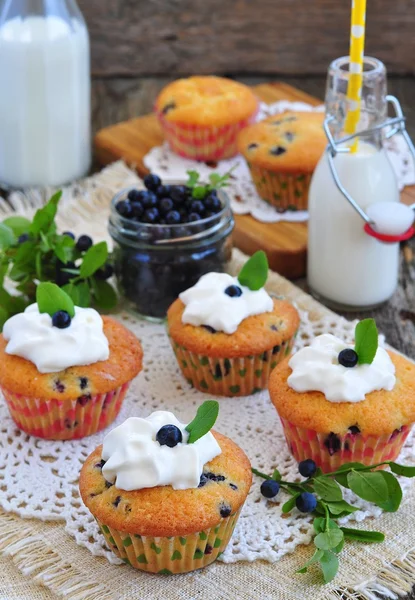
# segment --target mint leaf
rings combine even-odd
[[[384,510],[388,512],[396,512],[401,504],[402,498],[402,490],[400,485],[398,481],[391,472],[384,471],[378,471],[385,481],[388,489],[388,499],[384,502],[379,502],[378,505],[380,507]]]
[[[239,283],[247,287],[252,291],[256,291],[260,289],[265,285],[268,275],[268,261],[265,252],[261,251],[256,251],[250,258],[241,269],[238,278]]]
[[[325,583],[328,583],[333,580],[338,571],[339,563],[337,556],[333,552],[329,551],[325,551],[320,559],[320,563]]]
[[[104,310],[110,310],[114,308],[117,304],[117,295],[113,287],[106,281],[96,280],[94,283],[94,291],[95,293],[94,298],[96,305],[100,308]]]
[[[284,504],[281,509],[283,514],[286,514],[292,511],[296,505],[296,500],[300,495],[300,493],[298,493],[293,496],[286,502]]]
[[[341,489],[338,484],[334,480],[327,477],[317,477],[314,481],[314,489],[318,496],[322,499],[328,501],[341,501],[343,497]]]
[[[314,539],[314,543],[317,548],[324,550],[329,550],[338,546],[343,539],[344,535],[342,531],[338,528],[332,528],[334,529],[329,529],[316,535]]]
[[[320,562],[321,557],[323,556],[324,552],[323,550],[317,549],[314,553],[312,557],[299,569],[295,572],[298,573],[306,573],[309,566],[317,562]]]
[[[54,225],[54,221],[57,211],[57,207],[62,195],[62,191],[59,191],[53,195],[47,204],[36,212],[29,230],[33,235],[37,235],[41,232],[46,233],[50,228],[56,229],[56,226]]]
[[[16,243],[16,239],[12,229],[3,223],[0,223],[0,250],[6,250]]]
[[[106,263],[108,256],[108,250],[107,243],[104,241],[93,246],[84,254],[82,264],[80,268],[80,277],[84,279],[88,278],[92,275],[102,266]]]
[[[355,350],[358,356],[358,364],[372,364],[378,348],[378,331],[375,322],[373,318],[361,320],[356,326],[355,331]]]
[[[217,187],[221,183],[223,178],[218,174],[217,173],[213,173],[209,175],[209,181],[212,187]]]
[[[72,299],[60,288],[55,284],[47,282],[38,284],[36,291],[36,300],[38,307],[40,313],[47,313],[52,317],[55,312],[62,310],[66,311],[73,318],[75,314],[74,305]]]
[[[3,220],[3,225],[5,225],[11,229],[16,237],[18,237],[23,234],[28,232],[31,224],[29,220],[23,217],[19,216],[12,216]]]
[[[195,417],[185,428],[189,433],[189,437],[187,443],[194,443],[210,431],[216,421],[219,410],[219,402],[211,400],[209,401],[205,401],[198,409]]]
[[[407,466],[398,464],[398,463],[393,462],[389,462],[389,466],[392,472],[398,475],[402,475],[402,476],[410,478],[415,477],[415,467]]]
[[[388,485],[380,472],[361,472],[352,470],[348,475],[347,479],[350,489],[357,495],[363,499],[380,506],[388,501],[389,497]]]
[[[374,543],[383,542],[385,538],[384,534],[380,532],[374,531],[369,531],[353,529],[341,527],[342,532],[343,531],[345,538],[362,542]]]
[[[192,196],[194,199],[198,199],[200,200],[204,199],[208,192],[207,187],[205,186],[197,186],[193,188],[192,192]]]
[[[188,170],[187,172],[188,176],[187,187],[191,188],[195,186],[199,180],[200,176],[200,175],[197,171],[193,170]]]

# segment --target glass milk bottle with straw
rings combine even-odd
[[[87,174],[91,159],[90,120],[90,95],[89,40],[87,28],[75,0],[0,0],[0,78],[2,82],[0,97],[0,184],[7,187],[20,188],[30,186],[59,186]]]

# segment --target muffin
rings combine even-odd
[[[269,388],[271,399],[280,417],[289,449],[298,462],[310,458],[325,472],[333,471],[346,462],[360,462],[368,465],[396,459],[415,421],[415,365],[399,355],[379,347],[371,364],[358,364],[351,353],[355,352],[340,339],[328,333],[316,338],[309,347],[302,349],[292,357],[283,361],[271,374]],[[352,360],[347,364],[341,356],[351,354]]]
[[[246,160],[259,196],[267,202],[282,211],[289,210],[306,210],[308,205],[308,192],[312,174],[327,145],[327,141],[323,128],[324,114],[313,112],[287,112],[280,115],[275,115],[244,129],[238,136],[238,150]]]
[[[18,427],[28,434],[47,439],[63,440],[80,438],[94,433],[108,426],[117,416],[131,381],[142,368],[142,348],[137,338],[117,321],[109,317],[101,317],[95,310],[75,307],[75,315],[68,326],[61,328],[52,323],[58,320],[45,313],[39,313],[38,304],[28,306],[25,312],[14,316],[6,322],[0,340],[0,388],[3,393],[12,417]]]
[[[225,273],[208,273],[200,278],[196,285],[182,293],[169,309],[167,314],[168,332],[178,364],[189,384],[206,393],[228,396],[247,396],[266,388],[271,371],[284,357],[290,354],[300,322],[298,313],[292,305],[283,299],[271,298],[264,288],[252,290],[237,278]]]
[[[174,152],[187,158],[203,161],[215,161],[232,157],[237,154],[237,136],[240,131],[254,120],[258,109],[258,100],[250,88],[233,80],[211,76],[194,76],[184,79],[176,80],[165,87],[158,96],[155,105],[155,110],[165,137]]]
[[[252,479],[250,464],[245,454],[233,441],[221,434],[209,431],[194,443],[190,443],[185,425],[179,422],[171,412],[157,411],[145,419],[131,418],[108,434],[101,445],[87,458],[80,475],[80,491],[83,501],[96,520],[110,549],[125,562],[140,570],[162,574],[183,573],[201,568],[213,562],[226,548],[251,485]]]

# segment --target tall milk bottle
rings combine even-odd
[[[0,78],[2,82],[0,97],[0,184],[15,188],[30,186],[59,186],[85,175],[90,167],[91,157],[90,116],[90,75],[89,38],[86,26],[75,0],[0,0]]]
[[[312,294],[326,304],[338,309],[353,310],[369,309],[381,304],[390,298],[397,286],[399,262],[399,244],[385,244],[366,234],[363,228],[364,222],[337,188],[329,167],[327,153],[323,154],[313,176],[309,194],[308,256],[307,270],[309,287]],[[359,137],[357,153],[338,153],[333,159],[340,181],[362,209],[375,202],[399,202],[399,190],[393,169],[382,143],[382,133],[378,131]],[[383,63],[373,58],[366,57],[364,61],[361,114],[358,131],[362,131],[384,122],[387,116],[386,85],[386,71]],[[344,136],[344,125],[347,108],[346,98],[349,69],[349,57],[343,57],[330,64],[326,95],[326,116],[333,117],[329,127],[336,142]]]

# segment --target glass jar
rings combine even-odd
[[[212,271],[223,272],[231,258],[232,248],[231,234],[234,226],[234,221],[228,196],[223,190],[219,190],[218,194],[223,206],[220,212],[208,218],[192,223],[173,225],[155,225],[138,222],[123,217],[114,209],[118,202],[127,198],[130,188],[122,191],[116,195],[112,201],[109,222],[109,232],[115,243],[114,252],[114,263],[119,291],[133,309],[140,315],[150,319],[159,320],[164,319],[168,308],[181,292],[194,285],[202,275]]]
[[[91,161],[90,109],[90,62],[88,29],[75,0],[0,0],[0,77],[2,84],[0,99],[0,181],[4,186],[18,188],[29,186],[60,186],[88,173]]]
[[[336,309],[349,310],[359,310],[372,309],[390,298],[397,286],[399,259],[399,244],[385,244],[369,236],[363,229],[365,223],[341,193],[335,183],[329,167],[329,146],[318,163],[312,178],[309,194],[308,257],[307,277],[311,293],[324,303]],[[361,115],[357,130],[360,134],[357,153],[347,152],[350,142],[340,142],[345,136],[344,130],[347,111],[355,106],[348,106],[347,91],[349,72],[349,57],[342,57],[334,61],[329,67],[326,95],[326,120],[339,151],[332,160],[340,181],[362,209],[375,202],[399,202],[399,191],[394,171],[383,146],[384,130],[378,129],[362,133],[366,130],[383,124],[387,117],[386,69],[381,61],[368,57],[364,59],[362,92],[361,97]]]

